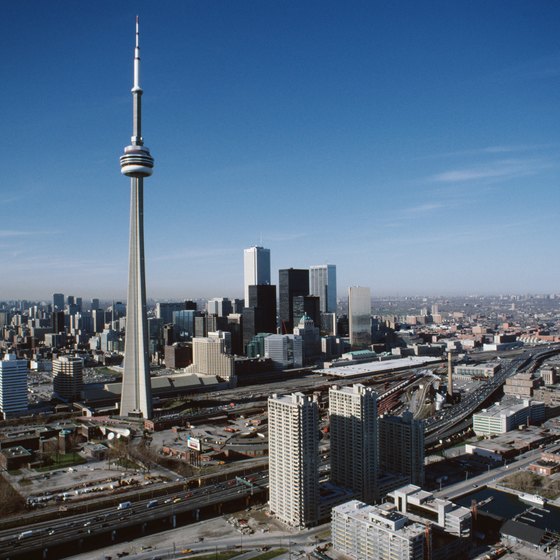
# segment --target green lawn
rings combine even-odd
[[[193,560],[229,560],[242,554],[241,549],[238,550],[221,552],[201,555],[192,556]],[[270,550],[252,558],[252,560],[270,560],[287,552],[287,549],[281,549]],[[184,557],[185,560],[191,557],[190,553],[189,555]],[[243,553],[250,550],[250,548],[246,548]]]
[[[72,466],[84,464],[88,461],[77,454],[73,453],[69,453],[69,454],[53,456],[51,459],[51,464],[41,467],[34,469],[38,472],[44,472]]]
[[[237,556],[242,553],[239,551],[229,551],[225,552],[221,552],[203,555],[204,556],[193,556],[193,560],[228,560]],[[190,558],[190,555],[184,557],[185,559]]]
[[[142,467],[138,465],[138,464],[126,458],[121,458],[114,461],[111,461],[111,464],[115,464],[125,469],[138,470],[142,470]]]
[[[258,556],[252,558],[252,560],[268,560],[274,558],[283,554],[287,552],[287,550],[285,549],[274,549],[276,550],[272,550],[265,552],[264,552]]]

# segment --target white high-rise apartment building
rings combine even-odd
[[[310,266],[310,275],[309,279],[310,289],[310,295],[317,296],[320,298],[320,309],[321,313],[336,313],[337,305],[336,265],[331,265],[328,264],[324,265]]]
[[[249,306],[249,286],[254,285],[271,285],[270,249],[258,246],[254,246],[244,250],[244,290],[245,306]]]
[[[369,287],[349,287],[349,296],[348,313],[349,325],[350,343],[353,348],[365,348],[371,344],[371,292]]]
[[[28,398],[27,375],[28,373],[27,360],[17,358],[16,354],[7,353],[0,362],[0,411],[5,418],[23,413],[28,410]]]
[[[319,412],[317,400],[299,393],[285,396],[272,395],[268,400],[269,444],[269,504],[271,512],[280,520],[290,526],[297,527],[304,527],[316,524],[318,520],[319,492],[319,434],[318,430]]]
[[[84,362],[82,358],[71,356],[61,356],[57,359],[53,360],[53,390],[60,398],[66,401],[72,401],[80,398],[80,394],[83,388],[83,368]]]
[[[329,411],[331,447],[330,451],[331,473],[331,480],[336,484],[353,490],[356,497],[363,501],[371,503],[377,498],[378,450],[377,393],[371,389],[361,384],[355,384],[350,387],[342,387],[334,386],[329,389]]]

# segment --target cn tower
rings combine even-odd
[[[152,404],[149,368],[144,251],[143,201],[143,180],[152,174],[154,162],[148,148],[144,145],[141,130],[141,102],[143,91],[140,86],[139,21],[136,17],[136,41],[134,57],[134,78],[132,91],[133,101],[133,132],[130,145],[124,149],[124,154],[120,158],[121,173],[131,178],[129,265],[124,366],[122,385],[120,415],[142,417],[147,419],[152,417]]]

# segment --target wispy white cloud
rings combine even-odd
[[[294,241],[300,239],[305,238],[308,234],[304,232],[287,232],[285,233],[280,232],[273,234],[267,234],[263,236],[267,242],[285,242]]]
[[[214,248],[210,249],[187,249],[167,254],[161,254],[151,258],[148,256],[147,260],[154,262],[170,261],[192,259],[190,260],[202,259],[206,259],[215,257],[219,257],[239,252],[239,249],[227,248]]]
[[[8,271],[14,271],[31,273],[36,272],[41,274],[41,276],[49,276],[51,271],[56,271],[56,275],[65,274],[72,274],[76,272],[89,274],[105,272],[125,267],[124,263],[117,261],[101,261],[98,259],[78,259],[70,257],[55,257],[51,255],[32,254],[27,249],[26,251],[14,252],[10,254],[10,258],[6,260],[4,268]]]
[[[39,235],[43,236],[46,235],[55,235],[61,233],[57,231],[49,231],[27,230],[0,230],[0,238],[8,238],[25,237]]]
[[[430,203],[425,203],[415,206],[402,209],[405,214],[414,214],[427,213],[446,207],[447,205],[440,202],[434,202]]]
[[[22,194],[16,194],[14,195],[2,197],[0,198],[0,202],[4,205],[9,204],[22,200],[27,197]]]
[[[433,181],[444,183],[454,183],[470,181],[487,180],[502,180],[525,176],[534,175],[543,170],[552,167],[552,163],[543,159],[504,159],[485,164],[477,165],[456,169],[451,169],[434,175],[429,178]]]
[[[499,145],[501,144],[479,147],[475,148],[438,153],[422,156],[417,159],[424,160],[439,159],[469,156],[490,156],[498,154],[509,154],[533,152],[540,152],[558,149],[560,145],[552,143],[544,144],[527,144]]]

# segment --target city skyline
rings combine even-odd
[[[150,131],[150,144],[158,145],[158,175],[146,198],[146,250],[148,299],[243,297],[243,249],[258,244],[271,250],[271,283],[278,285],[278,270],[335,263],[339,296],[351,286],[369,286],[373,295],[557,292],[558,265],[551,227],[559,208],[560,103],[560,54],[556,38],[560,7],[552,4],[511,2],[415,5],[412,1],[388,6],[359,2],[349,7],[332,2],[194,3],[170,2],[166,11],[145,1],[100,7],[61,1],[54,7],[38,2],[6,4],[1,33],[6,60],[3,68],[0,112],[6,133],[2,139],[4,221],[0,229],[0,257],[4,269],[1,299],[34,298],[48,300],[56,292],[125,300],[127,268],[128,195],[114,162],[129,124],[130,63],[127,37],[131,19],[139,13],[145,32],[146,125]]]

